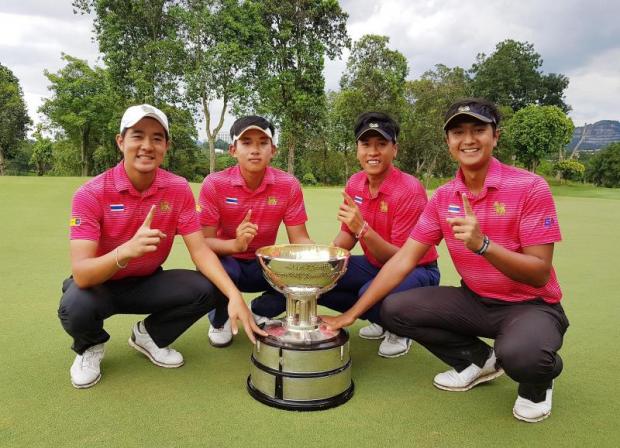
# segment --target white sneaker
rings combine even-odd
[[[436,387],[443,390],[454,391],[466,391],[481,383],[492,380],[500,376],[504,373],[503,369],[495,367],[496,358],[493,350],[490,356],[481,368],[474,364],[472,364],[462,371],[458,372],[453,369],[436,375],[433,382]]]
[[[551,414],[552,402],[552,396],[553,388],[551,388],[546,390],[546,397],[544,401],[537,403],[531,401],[520,396],[517,397],[513,409],[513,413],[514,417],[520,420],[532,423],[541,421],[546,418]]]
[[[94,386],[101,378],[100,364],[104,354],[104,344],[99,344],[88,348],[82,355],[77,355],[70,369],[71,382],[75,388],[88,388]]]
[[[257,326],[267,325],[278,322],[278,319],[274,319],[263,316],[253,313],[252,314],[255,322]]]
[[[217,328],[211,325],[208,331],[208,336],[210,344],[214,347],[220,348],[225,347],[231,344],[233,338],[230,319],[229,318],[221,328]]]
[[[158,366],[166,368],[176,368],[182,366],[184,362],[183,357],[180,353],[175,350],[168,347],[161,348],[157,346],[145,329],[142,322],[138,322],[133,327],[131,336],[128,341],[129,345],[145,355],[149,358],[151,362]],[[141,326],[144,330],[144,333],[140,328]]]
[[[385,334],[383,327],[375,323],[372,323],[360,329],[358,334],[361,338],[368,339],[381,339]]]
[[[410,349],[412,343],[411,339],[406,337],[402,337],[386,331],[385,336],[379,347],[378,355],[384,357],[389,358],[393,358],[401,356],[407,354]]]

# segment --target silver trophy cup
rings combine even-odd
[[[286,318],[273,321],[264,327],[268,337],[259,337],[252,353],[248,390],[253,397],[266,404],[284,409],[295,410],[318,410],[337,406],[347,401],[353,394],[348,333],[344,330],[333,332],[323,327],[317,313],[317,301],[319,296],[333,287],[346,270],[349,254],[347,250],[331,246],[306,244],[300,245],[271,245],[260,249],[256,253],[267,281],[286,297]]]

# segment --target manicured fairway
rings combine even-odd
[[[72,193],[85,179],[69,178],[0,177],[0,447],[82,447],[147,446],[151,447],[220,446],[275,447],[395,447],[428,446],[473,447],[497,446],[568,447],[577,446],[620,447],[620,377],[620,309],[618,257],[620,250],[620,195],[617,190],[580,190],[575,194],[567,187],[554,188],[564,241],[556,246],[555,263],[565,297],[563,302],[571,323],[562,353],[566,369],[556,382],[552,417],[534,426],[516,421],[511,412],[517,385],[506,376],[466,393],[447,393],[432,387],[432,376],[446,367],[417,344],[407,356],[387,361],[375,355],[379,343],[358,338],[359,323],[351,329],[351,351],[356,392],[350,403],[324,412],[300,413],[272,409],[252,400],[245,390],[251,347],[244,335],[237,336],[232,347],[217,350],[207,344],[207,319],[201,320],[173,345],[185,355],[186,365],[177,370],[158,369],[126,344],[135,316],[117,316],[107,320],[106,329],[113,337],[106,347],[102,381],[90,390],[76,390],[70,384],[68,370],[73,359],[69,339],[56,318],[61,282],[69,273],[67,232]],[[305,189],[311,237],[322,243],[330,242],[339,227],[334,215],[341,198],[338,188]],[[179,238],[166,267],[193,267]],[[459,282],[444,249],[440,246],[443,285]]]

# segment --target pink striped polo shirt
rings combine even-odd
[[[154,182],[147,190],[141,193],[134,188],[126,174],[122,160],[118,165],[93,178],[78,189],[73,198],[70,236],[71,240],[90,240],[98,242],[96,257],[105,254],[132,238],[145,219],[152,205],[156,205],[151,228],[160,230],[168,236],[161,241],[156,251],[130,261],[127,267],[118,271],[111,279],[118,279],[131,276],[146,276],[152,274],[166,259],[170,252],[175,234],[186,235],[201,230],[192,192],[187,181],[183,178],[158,168]]]
[[[467,286],[480,296],[513,302],[528,300],[539,297],[550,303],[560,302],[562,295],[555,272],[552,267],[549,281],[544,287],[536,288],[508,278],[484,258],[467,249],[462,241],[455,239],[446,218],[464,215],[461,193],[466,193],[483,233],[493,242],[515,252],[522,252],[523,247],[557,242],[562,240],[554,203],[549,187],[543,178],[530,172],[503,164],[492,157],[482,191],[475,197],[470,193],[464,183],[460,169],[455,178],[436,191],[411,234],[412,238],[425,244],[436,245],[444,238],[456,269]]]
[[[258,233],[245,252],[232,255],[241,259],[253,259],[258,248],[275,243],[279,226],[283,221],[286,226],[294,226],[304,224],[307,219],[300,182],[293,176],[278,169],[268,166],[262,181],[256,191],[248,188],[241,174],[239,166],[235,165],[222,171],[210,174],[204,179],[199,196],[200,214],[200,223],[203,227],[210,226],[217,228],[217,237],[221,239],[235,239],[236,229],[244,218],[248,210],[252,209],[251,222],[258,224]]]
[[[346,193],[357,203],[364,219],[374,231],[380,235],[387,242],[400,247],[404,244],[427,203],[426,191],[421,183],[413,176],[403,172],[392,166],[388,174],[380,186],[377,196],[372,199],[366,174],[363,170],[350,177],[345,188]],[[383,263],[379,262],[371,253],[362,238],[360,242],[365,255],[371,264],[377,267],[381,267]],[[435,261],[439,256],[433,246],[417,264],[422,265]],[[344,222],[341,226],[341,230],[355,235]]]

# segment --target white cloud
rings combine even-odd
[[[391,47],[403,53],[409,62],[410,78],[415,78],[438,63],[469,68],[479,52],[491,53],[497,43],[508,38],[531,42],[544,59],[543,71],[561,73],[571,78],[566,101],[574,107],[571,115],[577,125],[604,119],[620,119],[615,100],[620,97],[619,60],[620,34],[616,19],[620,14],[620,2],[613,0],[563,0],[559,2],[543,2],[536,0],[498,0],[491,2],[480,0],[340,0],[341,7],[349,13],[348,29],[353,41],[365,34],[389,35]],[[57,71],[62,65],[60,53],[65,52],[94,64],[99,56],[96,44],[92,42],[92,19],[88,16],[74,14],[71,1],[21,0],[0,4],[0,63],[10,68],[21,82],[31,117],[36,120],[36,111],[47,92],[47,80],[43,75],[43,70]],[[336,90],[349,53],[345,51],[339,61],[326,61],[325,76],[327,89]]]

